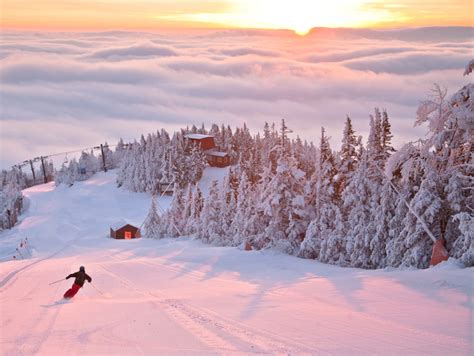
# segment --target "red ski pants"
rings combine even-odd
[[[70,298],[74,297],[81,287],[81,286],[78,285],[74,283],[70,289],[64,294],[64,298]]]

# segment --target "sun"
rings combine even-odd
[[[239,15],[234,18],[233,25],[248,27],[279,29],[290,29],[298,34],[303,35],[307,33],[314,27],[356,27],[365,26],[381,20],[386,20],[386,13],[369,11],[363,6],[368,2],[361,0],[331,0],[327,1],[309,0],[238,0],[236,4],[236,13]]]
[[[318,11],[317,1],[305,0],[283,1],[261,0],[263,1],[244,1],[245,8],[249,21],[254,23],[255,27],[276,28],[282,28],[294,30],[297,33],[303,35],[310,31],[311,28],[317,26],[319,16]]]

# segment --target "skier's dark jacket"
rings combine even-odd
[[[76,272],[67,276],[66,279],[73,278],[75,278],[75,282],[74,283],[82,287],[84,284],[86,279],[90,284],[92,280],[90,276],[88,276],[85,272],[81,271],[77,271],[79,272]]]

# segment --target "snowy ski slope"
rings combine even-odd
[[[269,251],[246,252],[233,248],[207,246],[191,238],[121,241],[108,238],[109,225],[122,217],[140,226],[148,211],[151,196],[129,192],[115,187],[115,172],[99,173],[90,180],[75,184],[72,188],[60,187],[55,189],[52,183],[31,188],[24,192],[31,204],[18,227],[0,234],[0,257],[8,261],[0,263],[0,354],[4,355],[193,354],[383,354],[412,354],[473,355],[473,269],[462,269],[450,261],[428,270],[394,270],[368,271],[330,266]],[[93,279],[92,285],[86,284],[71,302],[61,302],[62,294],[71,286],[71,280],[48,285],[76,270],[83,264]],[[7,258],[16,244],[27,236],[33,249],[33,258],[16,261]],[[214,178],[222,178],[225,170],[206,170],[203,182],[204,187]],[[165,209],[169,204],[169,197],[159,201]]]

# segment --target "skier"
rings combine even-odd
[[[90,276],[85,273],[85,269],[82,265],[79,269],[79,271],[74,273],[67,276],[66,279],[73,278],[75,278],[74,284],[72,286],[64,295],[64,298],[69,299],[73,297],[74,297],[81,287],[83,287],[85,280],[87,280],[91,284],[92,280]]]

